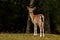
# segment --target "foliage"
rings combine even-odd
[[[29,0],[6,0],[6,1],[0,1],[0,26],[4,28],[5,27],[5,25],[10,25],[10,24],[14,24],[17,25],[20,24],[22,27],[23,25],[26,26],[26,22],[27,22],[27,16],[29,15],[27,14],[27,9],[26,9],[26,6],[29,6]],[[49,17],[50,17],[51,31],[55,33],[60,33],[60,0],[35,0],[35,5],[33,5],[37,7],[37,8],[36,10],[35,13],[38,13],[41,12],[45,14],[49,14]],[[47,16],[46,16],[47,17]],[[4,26],[4,27],[3,26]],[[14,26],[15,27],[15,26]],[[10,28],[10,27],[9,28]],[[16,28],[15,28],[16,29]],[[23,28],[22,29],[23,29]],[[1,30],[1,29],[0,29]],[[11,30],[11,29],[10,29]],[[14,29],[13,30],[14,30]]]

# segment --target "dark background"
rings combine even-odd
[[[28,0],[0,0],[0,33],[3,33],[1,32],[6,33],[26,33],[27,22],[28,16],[28,11],[26,7],[27,6],[29,6],[29,2],[31,1]],[[50,28],[49,28],[51,33],[55,33],[60,34],[60,0],[35,0],[34,7],[35,5],[37,9],[34,11],[34,14],[44,13],[42,14],[47,15],[48,13],[49,17],[50,22],[49,20],[50,24]],[[30,32],[33,32],[33,27],[30,27]],[[48,16],[45,16],[46,19]],[[31,25],[32,26],[33,26],[32,22]],[[48,28],[44,29],[47,30],[47,29]],[[46,24],[45,26],[47,26]],[[38,30],[39,30],[39,29],[38,28]]]

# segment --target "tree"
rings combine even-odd
[[[26,33],[29,33],[30,27],[30,16],[28,14],[27,26]],[[35,0],[30,0],[30,2],[29,6],[32,7],[33,7],[34,1]]]

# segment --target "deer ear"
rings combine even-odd
[[[28,5],[27,8],[28,9],[29,9]]]

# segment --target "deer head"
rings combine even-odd
[[[27,8],[29,12],[33,12],[36,8],[37,7],[27,7]]]

